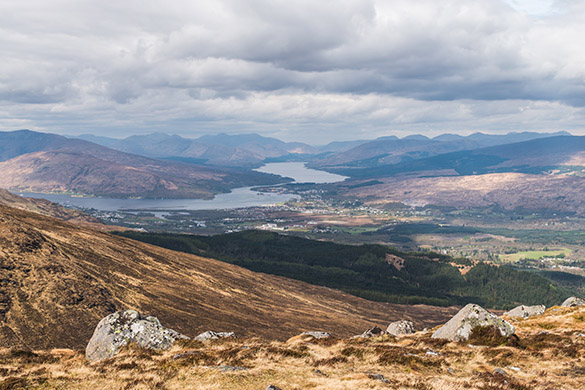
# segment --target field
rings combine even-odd
[[[499,259],[505,262],[515,262],[519,261],[523,259],[535,260],[539,260],[547,258],[553,259],[554,258],[569,258],[572,252],[571,249],[565,248],[557,249],[535,251],[527,251],[514,253],[510,254],[500,255]]]

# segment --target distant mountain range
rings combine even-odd
[[[527,141],[439,154],[428,157],[413,159],[402,158],[401,162],[381,165],[367,166],[342,167],[338,166],[327,168],[331,171],[356,178],[376,178],[392,176],[400,174],[411,174],[418,173],[424,175],[442,176],[449,175],[470,175],[491,173],[514,172],[539,174],[544,173],[562,173],[575,171],[580,172],[585,171],[585,136],[571,136],[562,135],[550,137],[532,139]]]
[[[369,168],[411,161],[451,152],[475,149],[560,135],[571,135],[565,132],[549,133],[535,133],[525,132],[502,135],[492,135],[480,133],[465,136],[446,134],[431,138],[421,135],[413,135],[403,138],[388,136],[372,140],[361,140],[338,142],[332,142],[326,145],[312,145],[296,142],[284,142],[277,139],[256,134],[229,135],[225,134],[208,135],[193,139],[159,133],[133,136],[123,139],[118,139],[81,134],[78,138],[120,151],[149,157],[188,162],[203,163],[207,165],[255,168],[266,162],[291,161],[310,161],[309,166],[320,169],[340,169]]]
[[[282,178],[253,171],[229,168],[221,168],[191,163],[160,160],[122,152],[83,140],[66,138],[58,135],[41,133],[25,130],[10,132],[0,132],[0,187],[22,192],[63,192],[116,197],[212,198],[214,194],[228,191],[232,188],[246,186],[282,182]]]
[[[467,150],[473,150],[492,146],[501,145],[557,136],[571,136],[567,132],[547,133],[535,133],[525,132],[523,133],[511,133],[504,135],[492,135],[477,133],[467,136],[448,134],[441,135],[431,139],[421,135],[415,135],[400,139],[396,137],[384,137],[358,145],[348,150],[314,159],[309,165],[316,168],[337,170],[346,169],[347,174],[354,169],[373,168],[409,162],[442,154]]]
[[[87,135],[78,136],[79,138],[117,150],[144,156],[202,163],[219,166],[244,167],[252,168],[261,166],[266,158],[276,158],[289,155],[310,155],[319,153],[317,148],[301,143],[286,143],[274,138],[265,137],[255,134],[233,135],[221,134],[204,136],[197,139],[189,139],[174,135],[156,133],[148,135],[137,135],[122,139],[117,139]]]

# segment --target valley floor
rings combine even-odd
[[[62,389],[265,389],[271,384],[284,390],[297,389],[481,389],[548,390],[585,388],[585,369],[582,364],[585,348],[585,307],[571,308],[553,307],[543,315],[523,320],[509,320],[516,326],[518,339],[500,346],[497,339],[477,338],[466,343],[458,343],[432,339],[430,330],[396,338],[388,336],[366,339],[319,339],[297,336],[285,342],[266,341],[259,339],[234,339],[203,343],[187,341],[165,352],[151,352],[132,347],[126,349],[115,358],[97,363],[87,363],[82,351],[65,350],[35,351],[0,350],[0,389]]]

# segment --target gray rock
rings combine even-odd
[[[585,305],[585,300],[581,298],[573,297],[569,297],[563,302],[561,306],[566,307],[570,307],[581,306]]]
[[[248,367],[234,366],[223,365],[218,367],[219,371],[224,372],[231,372],[246,371],[250,369]]]
[[[209,340],[214,340],[224,338],[237,338],[234,332],[221,332],[207,331],[203,333],[202,333],[194,338],[194,340],[201,341],[201,342]]]
[[[305,332],[301,333],[301,336],[309,336],[313,337],[317,339],[323,339],[331,337],[331,334],[326,332],[316,331],[308,331],[310,332]]]
[[[508,375],[504,370],[500,368],[495,368],[493,372],[494,374],[498,374],[506,376]]]
[[[360,335],[355,336],[352,338],[369,338],[384,335],[388,333],[376,326],[374,327],[369,329]]]
[[[384,383],[390,383],[390,382],[384,375],[376,373],[367,373],[367,376],[371,379],[380,381]]]
[[[158,350],[165,350],[171,347],[174,342],[178,339],[187,339],[189,338],[171,329],[163,327],[160,322],[156,317],[150,316],[143,317],[140,313],[134,310],[127,310],[121,311],[108,315],[99,322],[86,348],[86,358],[91,361],[97,361],[110,358],[116,355],[122,347],[132,343],[144,348]]]
[[[397,321],[390,324],[389,325],[386,331],[388,333],[395,336],[401,335],[414,334],[415,332],[414,326],[413,322],[405,320],[400,320],[402,321]]]
[[[267,390],[282,390],[278,387],[273,385],[269,385],[266,389]]]
[[[509,317],[520,318],[527,318],[538,315],[544,314],[546,308],[544,305],[528,306],[521,305],[503,314]]]
[[[446,339],[454,341],[461,341],[468,340],[474,328],[482,326],[494,326],[498,328],[502,336],[511,336],[516,332],[512,325],[484,309],[478,305],[474,304],[468,304],[462,309],[452,318],[440,328],[432,334],[432,338]]]

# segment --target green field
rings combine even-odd
[[[565,258],[569,258],[572,252],[569,248],[561,248],[559,249],[546,250],[536,251],[527,251],[510,254],[499,255],[499,259],[508,262],[516,262],[522,259],[538,260],[544,258],[550,258],[558,256],[564,254]]]

